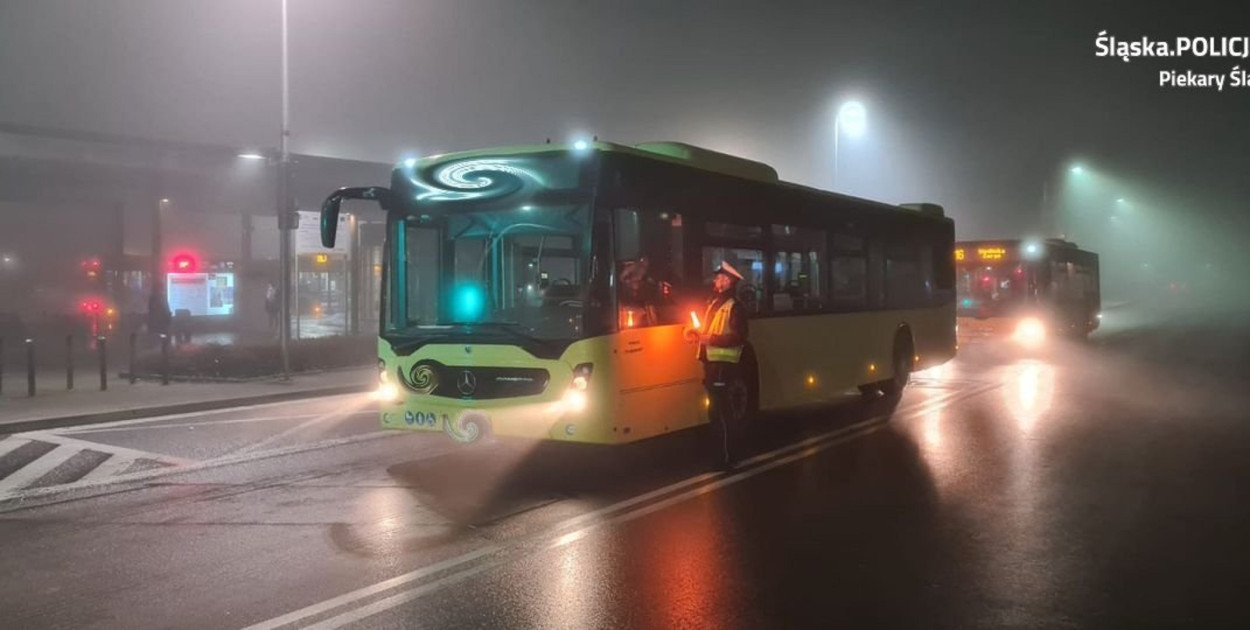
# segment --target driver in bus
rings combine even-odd
[[[619,301],[620,305],[620,326],[624,328],[647,327],[659,324],[652,282],[648,276],[649,263],[645,257],[634,260],[624,261],[619,275],[620,281]]]
[[[704,368],[704,381],[709,403],[708,409],[713,439],[713,462],[721,469],[728,470],[733,468],[740,453],[738,443],[742,436],[750,402],[749,389],[740,363],[748,335],[747,311],[735,298],[737,286],[744,277],[726,261],[714,273],[713,290],[702,319],[686,331],[687,338],[699,342],[698,357]]]

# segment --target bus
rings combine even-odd
[[[597,141],[476,151],[405,160],[394,169],[390,187],[341,188],[324,201],[321,219],[323,245],[332,247],[343,199],[376,200],[388,214],[378,346],[382,427],[444,432],[455,441],[474,442],[486,434],[596,444],[629,443],[707,423],[707,403],[697,349],[682,336],[694,313],[702,314],[713,270],[726,260],[744,274],[736,296],[749,310],[750,342],[744,353],[747,377],[731,386],[734,411],[765,411],[829,402],[858,389],[866,395],[898,393],[914,370],[948,361],[955,353],[954,227],[939,205],[888,205],[782,182],[768,165],[670,141],[626,146]]]
[[[1048,239],[1043,241],[995,240],[957,242],[955,246],[957,278],[959,337],[966,340],[981,338],[1010,338],[1026,346],[1042,345],[1050,335],[1082,339],[1100,326],[1101,310],[1098,254],[1080,249],[1076,244],[1060,239]]]

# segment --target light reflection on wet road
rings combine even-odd
[[[1109,329],[1088,344],[1057,344],[1030,354],[991,344],[966,344],[958,361],[920,374],[887,424],[872,421],[886,407],[851,405],[779,419],[754,436],[760,459],[733,475],[704,475],[698,432],[613,453],[502,445],[484,454],[449,448],[435,436],[402,436],[177,477],[131,492],[0,514],[1,570],[24,577],[0,590],[0,606],[20,625],[239,627],[298,611],[281,621],[367,627],[790,627],[899,624],[948,627],[1168,625],[1242,622],[1240,563],[1248,556],[1249,507],[1238,490],[1250,471],[1246,394],[1235,375],[1250,367],[1250,333],[1239,319],[1173,314],[1157,326],[1147,318]],[[120,589],[107,585],[107,575],[122,575]]]

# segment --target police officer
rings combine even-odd
[[[709,401],[709,415],[714,443],[713,460],[719,468],[730,469],[735,465],[740,440],[749,406],[749,393],[741,365],[741,361],[748,334],[747,314],[743,306],[735,299],[736,289],[743,276],[728,263],[723,262],[714,274],[713,292],[697,329],[688,329],[688,337],[699,342],[698,357],[704,368],[704,382]]]

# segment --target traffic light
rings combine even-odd
[[[177,273],[194,273],[198,268],[198,261],[195,256],[189,253],[181,253],[174,256],[171,260],[171,270]]]

